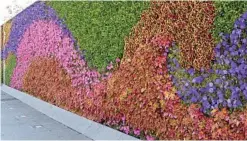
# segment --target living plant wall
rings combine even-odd
[[[61,1],[47,1],[45,2],[37,2],[23,11],[10,21],[4,25],[6,39],[2,51],[2,58],[6,63],[5,76],[6,84],[10,86],[82,116],[139,138],[148,140],[161,139],[247,139],[247,25],[247,2],[241,1],[235,2],[217,1],[213,2],[169,1],[158,2],[154,1],[118,1],[105,2]]]

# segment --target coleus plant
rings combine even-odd
[[[141,20],[134,28],[132,33],[125,41],[125,53],[121,61],[116,58],[119,68],[115,69],[112,61],[108,66],[109,73],[101,74],[95,70],[89,69],[84,56],[78,51],[74,41],[69,32],[61,21],[53,18],[41,19],[34,20],[19,38],[20,42],[16,48],[17,63],[11,85],[17,88],[29,91],[34,95],[76,112],[81,115],[93,120],[117,124],[116,128],[130,134],[133,133],[138,136],[148,139],[246,139],[247,124],[246,119],[246,107],[240,111],[236,111],[231,114],[225,107],[220,110],[213,106],[211,98],[222,82],[221,78],[227,80],[234,77],[237,83],[239,79],[238,75],[244,77],[245,73],[241,70],[245,68],[244,64],[246,60],[240,55],[244,51],[238,47],[228,47],[228,45],[234,46],[235,43],[245,44],[246,40],[239,39],[238,35],[245,36],[244,31],[243,19],[236,23],[236,30],[230,35],[223,35],[224,40],[220,45],[216,47],[216,59],[212,69],[197,69],[203,66],[209,66],[208,62],[212,61],[212,51],[205,52],[205,46],[212,48],[212,40],[208,34],[214,15],[212,11],[213,7],[211,2],[200,3],[164,2],[153,2],[150,11],[143,13]],[[208,60],[202,60],[192,65],[197,68],[183,69],[180,65],[179,55],[186,60],[197,60],[201,58],[211,58]],[[200,13],[200,12],[208,14],[204,18],[205,23],[201,22],[195,22],[198,17],[195,16],[196,19],[184,23],[184,17]],[[201,38],[194,42],[194,36],[198,37],[196,24],[207,31],[202,33],[205,38]],[[201,45],[195,53],[191,48],[190,44]],[[194,104],[186,105],[181,104],[181,99],[186,102],[199,103],[203,106]],[[181,85],[192,92],[184,94],[180,89]],[[171,78],[167,72],[167,62],[170,70],[175,73]],[[227,58],[221,57],[225,52],[221,51],[226,48],[233,51],[226,52]],[[196,94],[197,89],[206,92],[201,96]],[[48,86],[49,83],[51,86],[53,81],[58,86],[53,89]],[[188,56],[179,54],[179,49],[184,52],[193,56]],[[231,67],[239,67],[238,71],[231,70]],[[210,117],[204,115],[200,110],[206,113],[210,113]],[[222,87],[227,87],[232,84],[229,82]],[[178,42],[180,46],[176,46],[172,41]],[[237,92],[245,88],[233,89]],[[51,91],[47,96],[44,90]],[[222,97],[221,93],[216,93],[218,97]],[[172,79],[174,81],[175,89],[172,85]],[[178,8],[178,11],[173,11],[174,8]],[[231,99],[236,100],[236,95]],[[191,12],[190,6],[194,7]],[[239,82],[234,85],[243,84]],[[180,34],[175,34],[181,30]],[[43,85],[47,80],[47,85]],[[34,86],[39,84],[39,88]],[[238,29],[242,29],[241,33]],[[188,36],[188,40],[184,41]],[[197,63],[204,62],[205,64]],[[228,96],[229,92],[225,94]]]

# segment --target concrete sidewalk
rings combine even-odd
[[[4,140],[91,140],[91,139],[80,133],[58,122],[38,111],[23,103],[19,100],[1,91],[1,139]]]

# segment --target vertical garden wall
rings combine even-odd
[[[236,2],[206,2],[176,1],[172,2],[126,1],[97,2],[75,1],[48,1],[35,3],[2,26],[2,30],[5,32],[1,59],[5,61],[4,74],[5,84],[75,113],[141,139],[247,139],[247,29],[247,2],[242,1]]]

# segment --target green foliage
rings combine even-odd
[[[220,39],[219,35],[221,32],[226,33],[230,33],[230,31],[232,31],[235,19],[236,20],[242,14],[246,11],[247,11],[247,1],[215,1],[216,13],[214,24],[215,27],[212,32],[213,32],[213,36],[216,40],[216,42],[220,41]]]
[[[1,85],[3,82],[3,72],[2,59],[1,62]]]
[[[5,68],[6,66],[5,71],[5,81],[6,85],[10,85],[11,77],[13,73],[13,71],[16,65],[16,56],[13,54],[9,54],[8,58],[6,59]]]
[[[60,18],[64,19],[69,29],[77,40],[81,49],[85,52],[85,56],[88,63],[90,67],[96,67],[101,71],[105,69],[108,64],[112,61],[114,62],[116,58],[121,58],[123,54],[124,44],[124,37],[128,36],[133,26],[137,23],[140,18],[142,11],[149,7],[149,2],[139,1],[113,1],[109,2],[99,1],[95,2],[81,1],[50,1],[46,3],[54,8],[60,17]]]

